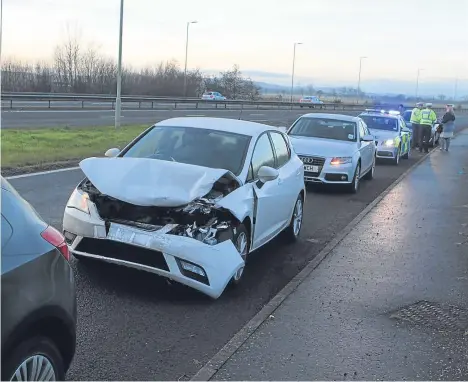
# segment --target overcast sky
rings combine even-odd
[[[184,64],[186,21],[197,20],[199,24],[191,25],[188,67],[206,70],[224,70],[237,63],[244,71],[268,72],[257,76],[259,80],[278,78],[277,83],[286,83],[291,71],[294,42],[303,42],[297,47],[296,70],[299,81],[312,80],[319,85],[339,81],[357,82],[360,55],[369,57],[363,62],[362,75],[363,82],[375,79],[389,79],[415,81],[418,66],[425,69],[421,74],[421,81],[443,80],[453,82],[455,77],[468,78],[468,0],[390,0],[241,0],[225,1],[203,0],[125,0],[123,55],[124,64],[143,66],[174,58]],[[119,0],[3,0],[3,31],[2,56],[33,60],[51,58],[55,45],[65,40],[68,27],[72,34],[79,35],[83,45],[92,44],[100,49],[103,55],[116,58],[118,47]]]

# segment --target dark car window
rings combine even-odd
[[[128,150],[123,153],[122,157],[145,158],[151,158],[163,160],[173,161],[212,168],[216,168],[228,170],[236,175],[240,174],[244,166],[245,157],[250,143],[251,137],[246,135],[216,130],[186,127],[176,127],[156,126],[131,146]]]
[[[331,139],[345,141],[356,141],[357,137],[357,127],[355,122],[338,120],[339,119],[317,118],[302,117],[297,121],[289,132],[289,135],[294,137],[298,136]]]
[[[270,133],[272,139],[276,154],[277,163],[276,164],[276,168],[280,168],[281,167],[289,161],[290,157],[290,153],[286,142],[282,134],[274,132]]]
[[[274,155],[270,140],[267,134],[263,134],[258,140],[255,146],[251,162],[252,166],[252,171],[251,175],[253,179],[257,179],[258,171],[262,166],[268,166],[273,167],[275,163]]]
[[[374,116],[368,115],[364,115],[360,117],[362,118],[365,122],[369,129],[375,129],[391,131],[398,131],[398,119],[393,117]]]
[[[410,110],[408,110],[403,113],[403,118],[406,122],[410,122],[411,118],[412,111]]]
[[[2,213],[1,218],[1,248],[3,249],[10,239],[13,233],[13,229],[11,225],[6,218],[5,218]]]

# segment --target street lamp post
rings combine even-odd
[[[195,24],[198,22],[196,21],[189,21],[191,22],[187,22],[186,29],[186,41],[185,60],[184,80],[184,95],[186,98],[187,84],[187,68],[188,50],[189,32],[189,28],[190,24]]]
[[[293,96],[294,82],[295,64],[296,48],[297,45],[302,45],[301,41],[296,43],[294,43],[293,56],[292,75],[291,84],[291,88],[290,101],[292,104],[293,100]]]
[[[121,0],[120,5],[120,14],[119,37],[119,47],[118,54],[117,77],[117,85],[115,115],[115,129],[120,128],[121,120],[121,88],[122,66],[122,47],[123,25],[123,20],[124,0]]]
[[[419,88],[419,84],[420,72],[425,69],[421,68],[418,68],[417,73],[416,90],[415,94],[416,96],[416,102],[418,99],[419,93],[418,95]]]
[[[458,83],[458,78],[459,77],[455,78],[454,94],[454,102],[455,102],[457,97]]]
[[[362,56],[360,57],[359,66],[358,83],[357,92],[359,97],[361,92],[360,91],[361,76],[362,64],[362,60],[367,58],[366,56]]]

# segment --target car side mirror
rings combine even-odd
[[[105,156],[108,157],[115,157],[119,155],[120,153],[120,149],[118,148],[110,148],[112,149],[108,149],[105,153]]]
[[[361,137],[361,141],[365,141],[367,142],[374,141],[374,136],[372,135],[363,135],[365,136]]]
[[[273,180],[277,179],[279,175],[279,171],[278,170],[268,166],[263,166],[259,169],[258,173],[258,177],[261,183],[266,183]]]

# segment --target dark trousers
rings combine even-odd
[[[419,145],[420,137],[420,125],[415,123],[412,123],[412,135],[413,133],[412,140],[412,148],[414,148]]]
[[[419,151],[421,152],[424,147],[425,152],[428,152],[428,147],[431,134],[432,127],[429,125],[420,125],[420,141]]]

